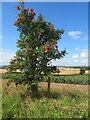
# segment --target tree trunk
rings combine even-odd
[[[48,93],[50,93],[50,77],[48,77]]]
[[[37,95],[38,93],[38,85],[37,84],[33,84],[32,83],[31,88],[32,95]]]

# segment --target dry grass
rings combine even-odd
[[[0,69],[0,73],[4,73],[8,71],[5,69]]]
[[[64,75],[69,75],[76,74],[80,74],[80,70],[79,69],[75,69],[67,68],[68,69],[64,68],[62,69],[58,69],[56,73],[53,74]],[[0,69],[0,73],[4,73],[8,71],[5,69]],[[90,74],[90,70],[85,70],[86,75],[87,74]]]
[[[51,88],[55,89],[56,90],[63,91],[61,92],[66,91],[75,91],[73,90],[77,91],[78,91],[78,90],[83,92],[88,93],[88,85],[84,85],[70,84],[56,83],[51,83]],[[41,82],[39,85],[39,86],[46,87],[47,87],[47,83],[45,82]]]
[[[51,83],[51,87],[50,85],[51,90],[54,89],[52,90],[57,91],[63,93],[66,91],[78,91],[88,94],[88,85],[84,85],[70,84],[56,83]],[[46,82],[41,82],[38,84],[39,88],[43,88],[47,89],[48,85],[48,83]],[[0,88],[2,85],[2,88],[7,87],[7,84],[8,80],[4,80],[3,82],[0,78]],[[26,91],[26,86],[20,85],[17,87],[19,88]],[[15,88],[16,90],[16,87],[14,83],[11,83],[10,87],[14,89]]]

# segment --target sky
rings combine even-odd
[[[50,21],[54,24],[55,28],[55,29],[62,28],[64,29],[64,34],[62,35],[62,39],[58,41],[59,50],[63,50],[66,48],[67,53],[68,53],[63,59],[57,60],[52,60],[52,64],[56,66],[75,66],[88,65],[88,3],[86,2],[45,2],[27,2],[29,3],[25,3],[25,7],[28,8],[33,8],[36,13],[36,16],[40,14],[39,13],[43,14],[44,17],[46,21]],[[14,25],[13,25],[17,18],[18,12],[16,9],[17,3],[18,2],[3,2],[2,5],[2,35],[0,35],[0,41],[2,41],[2,48],[0,44],[0,65],[8,65],[10,61],[10,59],[14,56],[17,49],[16,44],[17,41],[19,37],[19,33]]]
[[[89,2],[89,0],[0,0],[3,2],[15,2],[19,1],[30,2]]]

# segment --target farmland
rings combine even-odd
[[[53,76],[52,74],[51,78],[51,82],[57,83],[61,83],[72,84],[80,84],[87,85],[89,82],[88,77],[89,79],[90,74],[85,74],[81,75],[79,74],[77,75],[55,75]],[[41,81],[47,82],[48,81],[45,76],[44,79]]]
[[[74,74],[70,75],[53,75],[53,73],[50,77],[51,80],[49,81],[56,83],[62,83],[71,84],[75,84],[88,85],[86,84],[90,83],[90,81],[88,79],[90,76],[90,74],[84,74],[82,75],[78,74],[72,75]],[[6,73],[2,73],[2,78],[4,79],[8,79],[10,75]],[[40,81],[43,82],[47,82],[48,81],[48,77],[44,76],[44,78]]]
[[[75,75],[57,76],[51,76],[51,86],[50,93],[47,92],[47,80],[44,76],[44,80],[37,85],[39,86],[38,95],[35,97],[33,96],[30,91],[26,90],[27,86],[19,85],[18,84],[17,88],[13,82],[10,86],[7,86],[8,79],[4,78],[3,80],[2,78],[2,91],[3,89],[2,96],[2,117],[5,118],[87,118],[88,116],[88,85],[87,87],[88,82],[88,75],[84,74],[82,75]],[[71,83],[72,79],[74,79],[74,84]],[[66,78],[66,81],[70,81],[69,82],[65,82],[65,80]],[[76,80],[76,85],[75,83]],[[61,83],[60,81],[61,79]],[[86,80],[87,82],[85,82]],[[81,81],[83,82],[80,82]]]

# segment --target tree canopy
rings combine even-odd
[[[11,80],[13,80],[16,84],[26,84],[30,86],[32,86],[37,85],[38,81],[40,81],[42,78],[44,73],[46,75],[50,73],[53,69],[54,68],[50,66],[50,61],[53,59],[59,59],[65,56],[66,52],[66,50],[60,51],[58,49],[57,41],[61,39],[61,35],[65,32],[64,31],[63,29],[55,29],[55,27],[52,23],[45,20],[42,14],[38,14],[40,15],[36,17],[36,15],[35,11],[31,8],[25,8],[24,4],[23,2],[16,6],[18,13],[18,17],[15,23],[14,24],[17,28],[17,32],[18,30],[20,34],[17,43],[18,50],[16,52],[16,57],[15,55],[13,59],[11,59],[10,64],[8,67],[8,72],[9,70]]]

